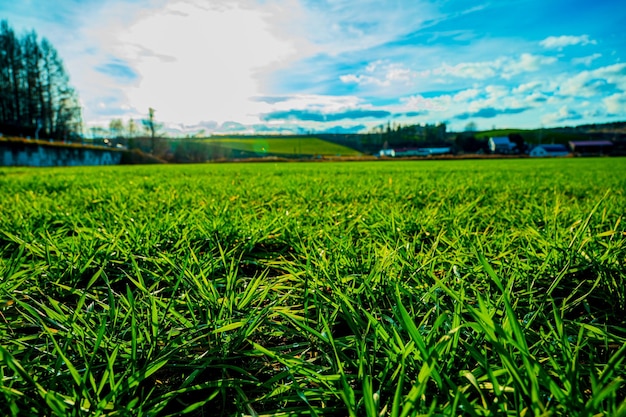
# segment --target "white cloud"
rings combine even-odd
[[[335,113],[348,110],[348,109],[363,108],[367,109],[372,107],[364,103],[363,100],[355,96],[338,96],[320,95],[296,94],[284,98],[272,106],[272,111],[299,110],[305,110],[314,111],[322,113]]]
[[[459,102],[457,101],[463,102],[477,98],[480,94],[480,90],[476,88],[470,88],[472,89],[467,89],[460,92],[454,95],[453,100]]]
[[[517,75],[532,72],[537,72],[543,67],[554,63],[557,58],[525,53],[515,57],[500,57],[491,61],[463,62],[452,65],[445,63],[433,69],[415,69],[399,63],[392,63],[386,60],[380,60],[369,63],[361,73],[344,74],[339,77],[340,81],[347,84],[352,83],[362,86],[372,86],[380,88],[387,88],[393,86],[406,86],[413,87],[431,85],[435,83],[442,84],[449,84],[459,82],[454,79],[470,79],[480,81],[496,78],[508,80]],[[473,89],[466,89],[465,94],[478,94]],[[417,104],[424,105],[423,101],[418,98]],[[408,100],[416,104],[412,98]],[[462,97],[458,95],[457,100]]]
[[[256,122],[264,104],[249,98],[267,93],[263,80],[267,71],[285,66],[294,60],[311,52],[312,48],[303,37],[286,36],[285,31],[291,30],[291,24],[301,13],[302,8],[297,0],[275,0],[261,3],[251,0],[214,1],[190,0],[149,0],[138,2],[128,2],[121,0],[109,0],[75,12],[72,38],[61,39],[59,49],[68,67],[72,82],[77,88],[85,107],[84,116],[87,123],[103,123],[112,116],[144,118],[149,106],[155,108],[161,122],[196,123],[203,120]],[[122,80],[114,74],[101,69],[111,62],[119,63],[137,77]],[[56,33],[66,33],[57,27]]]
[[[510,90],[506,87],[499,85],[489,85],[484,88],[484,97],[472,100],[465,106],[470,112],[475,112],[485,108],[519,107],[519,103],[512,103],[513,98],[510,94]]]
[[[544,115],[541,120],[543,124],[548,125],[553,125],[558,123],[562,123],[568,121],[573,121],[581,119],[582,116],[577,112],[564,105],[556,112]]]
[[[386,75],[386,79],[392,82],[395,81],[407,83],[414,77],[414,73],[408,69],[401,66],[396,66],[388,69],[388,71]]]
[[[257,76],[263,68],[290,58],[295,52],[288,41],[277,38],[268,26],[265,10],[226,5],[208,8],[200,1],[184,1],[172,0],[164,7],[143,16],[117,35],[118,53],[130,62],[132,67],[140,76],[140,82],[127,93],[130,104],[137,109],[157,108],[159,118],[185,123],[203,120],[252,122],[256,120],[253,115],[259,111],[259,103],[252,102],[249,98],[262,93]]]
[[[362,0],[357,3],[351,0],[333,0],[331,1],[304,1],[306,12],[305,18],[298,22],[304,36],[323,49],[325,53],[334,56],[344,52],[364,50],[394,40],[399,36],[417,30],[424,22],[442,17],[435,6],[430,2],[419,0],[399,0],[383,5],[377,0]]]
[[[626,92],[626,63],[620,63],[591,70],[586,70],[572,76],[571,74],[564,74],[558,90],[559,95],[571,97],[596,97],[599,95],[605,95],[613,92],[618,89]]]
[[[548,49],[558,49],[560,50],[567,46],[595,44],[598,43],[594,40],[590,39],[588,35],[572,36],[563,35],[561,36],[551,36],[546,38],[540,42],[540,45]]]
[[[79,11],[68,2],[42,2],[41,11],[33,12],[36,1],[27,7],[19,1],[8,7],[20,10],[29,26],[51,40],[65,60],[73,82],[86,106],[84,113],[87,124],[97,118],[104,124],[112,117],[145,117],[148,107],[155,107],[159,121],[195,125],[202,121],[215,121],[215,125],[231,120],[249,125],[259,122],[259,116],[276,111],[302,110],[325,114],[361,109],[389,111],[396,116],[413,111],[424,112],[422,122],[432,122],[431,116],[454,120],[455,115],[476,113],[482,110],[504,110],[503,120],[522,120],[531,125],[539,121],[541,113],[552,113],[552,120],[603,113],[625,114],[626,63],[599,68],[600,56],[620,63],[619,51],[569,55],[553,52],[569,46],[597,44],[588,36],[550,36],[530,49],[524,33],[498,33],[495,29],[486,37],[480,30],[438,31],[437,23],[450,18],[450,5],[426,0],[397,0],[393,2],[338,0],[109,0],[84,2]],[[62,23],[44,20],[49,16],[63,15]],[[522,115],[505,109],[531,109]],[[486,6],[459,12],[457,18]],[[358,95],[332,96],[357,91]],[[50,26],[57,32],[50,36]]]
[[[504,97],[508,95],[509,93],[509,88],[505,87],[501,85],[490,85],[485,87],[485,91],[488,93],[491,98],[496,99]]]
[[[586,66],[590,66],[594,60],[598,59],[603,55],[599,53],[595,53],[593,54],[588,56],[577,58],[572,59],[572,63],[575,65],[582,64]]]
[[[518,94],[522,94],[531,91],[536,91],[542,87],[543,83],[539,81],[533,81],[526,83],[522,84],[517,87],[513,89],[513,93]]]
[[[549,97],[546,95],[540,92],[532,92],[532,93],[524,97],[523,100],[527,103],[531,105],[535,105],[538,103],[543,103],[548,101]]]
[[[439,117],[449,120],[460,114],[478,114],[485,111],[491,112],[495,109],[510,109],[517,110],[521,113],[522,110],[537,106],[536,102],[530,102],[526,94],[514,93],[510,88],[505,85],[497,85],[476,86],[463,90],[453,95],[447,94],[431,97],[426,97],[418,94],[400,100],[404,107],[401,111],[426,111],[431,112],[430,117],[434,116],[433,112],[437,112]],[[539,98],[537,95],[532,98]]]
[[[407,110],[423,111],[423,110],[440,112],[449,110],[452,103],[452,97],[448,95],[441,95],[436,97],[428,98],[418,94],[410,97],[399,100],[405,105]]]
[[[345,74],[347,75],[342,75],[339,77],[342,82],[345,83],[368,84],[372,83],[376,83],[380,80],[373,79],[373,77],[366,76],[353,74]]]
[[[503,66],[502,58],[494,61],[480,62],[474,62],[460,63],[452,66],[444,64],[439,68],[434,70],[433,73],[437,75],[451,75],[456,77],[476,79],[480,80],[484,79],[491,78],[497,75],[499,70]]]
[[[605,98],[603,102],[606,108],[607,112],[613,115],[622,115],[626,114],[626,92],[620,92],[622,93],[617,93]]]
[[[535,55],[527,53],[522,53],[518,61],[513,61],[509,63],[509,67],[506,72],[509,74],[516,74],[524,72],[532,72],[537,71],[543,66],[549,65],[554,63],[558,60],[554,57],[548,57],[539,55]]]
[[[444,64],[439,68],[433,70],[433,74],[438,75],[449,75],[462,78],[467,78],[481,80],[497,77],[508,79],[516,75],[528,72],[535,72],[541,69],[541,67],[555,63],[557,58],[538,55],[523,53],[518,58],[506,57],[501,57],[491,61],[473,62],[466,62],[457,64],[453,66]]]
[[[418,74],[400,64],[385,61],[379,60],[367,65],[364,74],[350,74],[342,75],[338,78],[344,83],[355,83],[361,85],[376,85],[382,87],[387,87],[395,83],[408,85]]]

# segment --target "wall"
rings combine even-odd
[[[40,144],[31,144],[20,142],[0,142],[0,166],[33,166],[38,167],[61,166],[104,165],[115,165],[120,164],[122,157],[122,152],[117,150],[101,149],[82,147],[58,146],[48,146]]]

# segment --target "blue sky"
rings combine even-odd
[[[512,127],[523,128],[551,127],[626,120],[626,9],[620,1],[542,0],[479,1],[365,0],[0,0],[0,16],[20,33],[32,29],[50,40],[59,52],[82,101],[85,124],[107,126],[111,118],[144,119],[150,106],[156,109],[156,116],[172,133],[218,132],[362,131],[389,123],[447,123],[450,130],[463,130],[471,122],[481,129]]]

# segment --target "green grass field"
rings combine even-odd
[[[626,224],[626,158],[578,159],[542,160],[418,161],[288,164],[257,163],[0,170],[0,415],[253,415],[419,416],[423,415],[626,416]]]
[[[268,138],[220,137],[219,136],[201,140],[201,143],[216,144],[226,149],[255,153],[259,155],[271,154],[272,155],[294,155],[357,156],[361,154],[354,149],[313,137],[284,137]]]

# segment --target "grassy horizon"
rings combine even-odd
[[[251,152],[261,155],[267,154],[278,155],[311,155],[334,156],[338,155],[345,156],[358,156],[362,154],[354,149],[311,136],[303,137],[295,136],[286,138],[282,137],[273,138],[271,137],[253,137],[249,138],[220,136],[198,139],[196,140],[202,143],[214,143],[226,148],[240,151]]]

